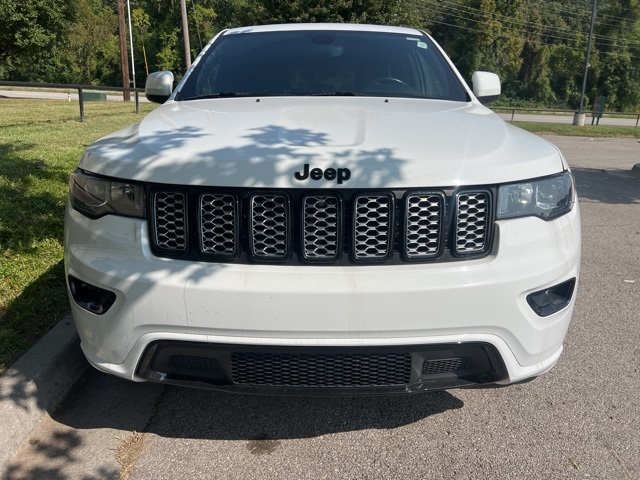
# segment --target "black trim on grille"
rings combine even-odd
[[[443,192],[435,191],[410,191],[404,195],[404,215],[403,234],[404,247],[402,253],[405,259],[409,261],[418,261],[432,259],[441,256],[445,247],[444,237],[448,210],[446,206],[446,199]],[[424,206],[411,204],[413,199],[422,199],[431,202],[436,201],[438,205],[438,212],[434,212]],[[429,212],[431,218],[425,218],[424,212]],[[436,244],[435,249],[431,245],[435,240]],[[425,220],[429,225],[422,225]],[[414,231],[415,227],[419,231]],[[415,207],[418,211],[414,212]]]
[[[459,257],[467,257],[484,254],[490,250],[493,237],[494,213],[494,205],[492,193],[489,189],[473,189],[458,191],[454,197],[455,220],[453,228],[451,243],[453,254]],[[460,205],[465,202],[464,210]]]
[[[197,217],[199,247],[201,254],[212,260],[224,260],[235,259],[239,255],[240,233],[240,222],[241,218],[239,202],[236,195],[228,193],[204,192],[199,195],[198,202],[198,209],[200,213]],[[214,215],[210,212],[204,213],[206,201],[212,209],[216,209],[222,216]],[[214,201],[218,204],[213,205]]]
[[[359,193],[353,198],[352,217],[352,229],[351,258],[356,263],[378,263],[387,261],[392,257],[395,235],[395,199],[390,192],[368,192],[366,193]]]
[[[314,263],[333,263],[339,260],[343,252],[344,228],[344,208],[342,198],[338,195],[328,192],[320,192],[313,194],[307,194],[302,197],[300,205],[300,212],[302,212],[300,249],[302,258],[305,262]],[[331,249],[323,244],[316,245],[315,235],[310,227],[313,221],[324,223],[325,231],[322,239],[323,243],[335,238],[332,255]],[[324,207],[325,216],[320,219],[314,211]],[[325,212],[335,207],[336,215],[335,221],[330,217],[330,213]],[[319,202],[324,202],[324,205],[319,205]],[[325,230],[329,228],[329,233]],[[320,250],[324,250],[324,254]]]
[[[249,198],[249,223],[248,227],[250,248],[249,252],[252,259],[256,261],[269,262],[283,262],[291,257],[291,229],[292,218],[290,197],[286,192],[278,191],[268,191],[266,192],[255,192]]]
[[[149,185],[147,193],[150,215],[149,225],[152,253],[161,257],[199,261],[217,262],[343,265],[390,264],[458,261],[481,258],[491,253],[494,235],[494,189],[483,187],[451,189],[367,190],[343,189],[319,190],[295,189],[274,189],[262,190],[246,188],[182,187]],[[158,195],[184,195],[184,228],[177,224],[173,233],[173,218],[155,203]],[[479,216],[472,204],[482,198],[485,216]],[[466,234],[470,237],[469,248],[460,248],[455,239],[464,239]],[[458,217],[457,207],[462,197],[465,203],[465,218]],[[482,242],[472,236],[479,228],[482,232]],[[327,199],[331,205],[322,207],[322,199]],[[221,215],[229,218],[221,219],[214,216]]]
[[[175,341],[155,341],[148,345],[136,370],[136,376],[153,381],[242,393],[290,395],[347,395],[398,394],[491,384],[508,378],[504,363],[499,353],[491,344],[479,343],[362,347],[286,347],[219,344]]]
[[[153,207],[151,210],[151,216],[152,246],[160,252],[169,253],[187,253],[189,249],[189,223],[188,218],[189,214],[188,199],[188,194],[184,191],[172,189],[165,190],[157,190],[150,196]],[[182,205],[179,204],[179,200],[174,201],[180,206],[177,208],[170,208],[165,211],[165,207],[161,208],[155,208],[161,202],[165,203],[170,196],[182,198]],[[170,221],[177,225],[173,229],[173,239],[169,237],[167,224]],[[164,200],[158,200],[161,196]],[[162,228],[158,225],[162,222]]]

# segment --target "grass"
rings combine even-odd
[[[571,124],[542,123],[520,122],[515,121],[513,124],[525,130],[538,134],[552,134],[564,136],[598,137],[619,138],[640,138],[640,128],[620,126],[596,126],[586,125],[582,127],[575,126]]]
[[[141,119],[143,115],[134,115],[134,103],[110,102],[85,102],[85,123],[79,122],[79,103],[53,100],[0,99],[0,373],[27,350],[68,311],[62,259],[63,218],[69,174],[73,171],[85,147],[101,136]],[[147,113],[154,108],[154,104],[140,104],[140,113]]]

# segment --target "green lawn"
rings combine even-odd
[[[91,142],[108,133],[139,120],[143,116],[134,114],[134,104],[117,102],[85,102],[85,123],[79,122],[79,103],[54,100],[0,99],[0,373],[22,354],[69,310],[65,287],[62,258],[62,241],[63,219],[69,174],[73,171],[83,151]],[[149,113],[156,105],[145,103],[140,105],[141,113]]]

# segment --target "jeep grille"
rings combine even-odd
[[[322,263],[330,264],[444,261],[485,256],[491,248],[493,225],[491,189],[461,190],[448,195],[446,190],[361,192],[349,190],[335,190],[319,193],[302,190],[280,190],[264,191],[197,188],[174,189],[154,187],[151,192],[151,235],[153,252],[160,256],[195,259],[207,261],[238,262]]]

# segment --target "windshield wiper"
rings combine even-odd
[[[205,99],[224,98],[245,97],[256,96],[260,95],[253,93],[228,91],[229,92],[221,92],[191,96],[180,100],[196,100]]]

